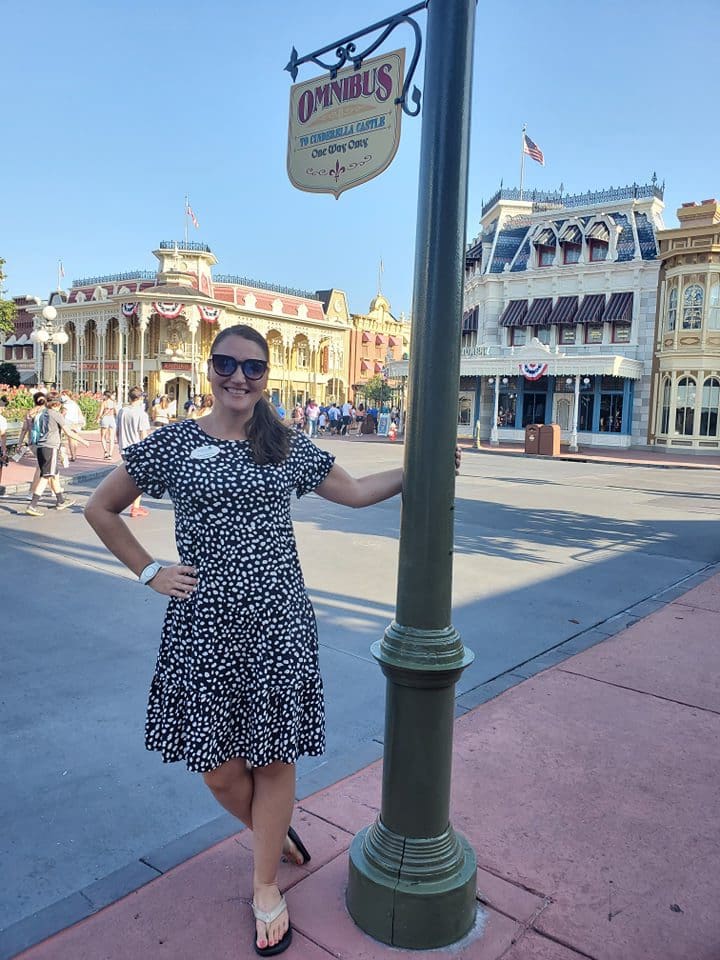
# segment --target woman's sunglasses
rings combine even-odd
[[[268,368],[268,361],[259,359],[248,359],[240,361],[233,357],[228,355],[218,354],[212,354],[209,359],[216,374],[221,377],[228,377],[235,373],[239,366],[246,379],[255,381],[262,379]]]

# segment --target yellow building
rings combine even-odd
[[[49,332],[65,331],[67,342],[55,347],[57,384],[73,390],[113,390],[124,400],[130,387],[141,384],[149,396],[166,393],[178,402],[178,411],[191,394],[207,392],[206,361],[213,338],[222,329],[237,324],[249,324],[269,339],[271,368],[268,391],[272,400],[287,407],[314,397],[320,403],[345,400],[348,394],[348,363],[351,326],[345,292],[335,289],[323,292],[327,308],[320,294],[259,283],[243,277],[211,273],[217,259],[206,244],[164,241],[154,253],[159,263],[157,273],[143,271],[75,280],[69,292],[52,294],[49,303],[58,310]],[[43,328],[42,306],[30,307],[37,328]],[[36,353],[38,377],[42,377],[43,363],[39,344]]]
[[[351,399],[355,401],[362,398],[364,385],[376,375],[383,374],[387,363],[408,358],[410,346],[410,323],[401,315],[400,319],[395,318],[391,312],[390,304],[382,294],[378,293],[371,302],[368,312],[364,314],[355,314],[351,316],[352,328],[350,338],[349,369],[349,382],[352,393]]]
[[[720,204],[713,199],[684,204],[678,211],[679,227],[658,232],[661,266],[651,407],[648,442],[671,447],[716,450],[720,444]]]

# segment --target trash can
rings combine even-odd
[[[525,443],[524,450],[525,454],[539,454],[540,425],[534,424],[526,425],[525,432]]]
[[[559,456],[560,452],[561,432],[561,427],[557,424],[542,425],[539,430],[539,445],[538,454],[545,456]]]

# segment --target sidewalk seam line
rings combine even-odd
[[[573,670],[558,666],[558,671],[600,683],[646,696],[666,702],[709,713],[716,716],[720,716],[720,710],[714,710],[714,709],[678,700],[645,690],[641,690],[630,686],[595,677]]]

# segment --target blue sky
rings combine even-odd
[[[160,241],[183,238],[183,198],[187,191],[201,227],[190,238],[208,243],[220,262],[215,270],[312,290],[335,285],[347,290],[352,311],[363,312],[376,292],[379,260],[384,262],[383,290],[396,314],[411,309],[421,120],[403,117],[403,137],[394,163],[380,177],[340,196],[306,194],[290,187],[285,166],[290,75],[283,71],[293,43],[302,55],[403,8],[386,0],[347,3],[229,0],[165,4],[112,0],[20,3],[0,0],[4,87],[0,173],[0,257],[6,258],[7,291],[46,296],[56,283],[57,259],[63,258],[67,283],[74,278],[156,266],[151,252]],[[717,81],[711,45],[720,25],[718,0],[623,0],[588,3],[571,0],[479,2],[477,16],[468,237],[477,233],[482,199],[518,182],[522,123],[545,153],[546,167],[526,160],[526,187],[574,192],[648,181],[654,171],[666,184],[666,226],[676,225],[675,210],[682,202],[720,196],[720,127],[709,112]],[[399,28],[384,49],[411,44],[409,28]],[[305,66],[297,80],[314,76]]]

